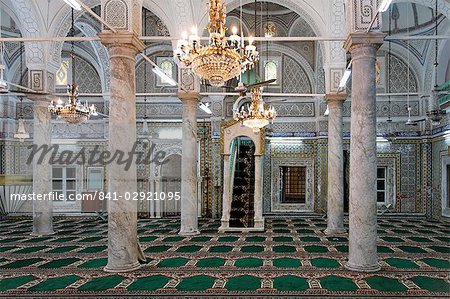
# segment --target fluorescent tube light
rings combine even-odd
[[[74,9],[80,11],[81,11],[82,8],[81,7],[80,3],[76,0],[65,0],[63,1]]]
[[[378,10],[380,12],[385,12],[387,11],[389,7],[392,2],[392,0],[383,0]]]
[[[153,72],[161,78],[165,80],[165,82],[167,82],[172,86],[176,86],[178,85],[177,82],[170,77],[165,74],[164,71],[157,66],[154,66],[152,70],[153,70]]]
[[[349,68],[347,69],[346,69],[341,80],[339,84],[339,88],[341,89],[346,87],[348,81],[351,75],[351,69]]]
[[[200,104],[200,108],[205,112],[208,114],[212,114],[212,112],[210,108],[209,107],[209,103],[205,103],[201,102]]]
[[[326,111],[324,112],[324,116],[328,116],[330,112],[329,110],[329,106],[327,105]]]

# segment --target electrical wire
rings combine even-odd
[[[391,92],[391,59],[392,43],[390,39],[388,42],[388,71],[387,86],[387,90],[388,94],[392,93]],[[389,9],[389,29],[388,36],[390,37],[392,34],[392,4]],[[388,120],[391,120],[391,96],[389,94],[388,98],[389,107]]]
[[[438,58],[438,54],[439,50],[438,45],[438,39],[436,39],[435,42],[435,64],[434,62],[435,70],[435,89],[437,88],[438,84],[438,65],[439,67]],[[438,34],[438,0],[435,0],[435,31],[436,37]]]
[[[76,42],[72,41],[71,42],[71,52],[72,70],[72,85],[74,85],[76,84],[76,80],[75,76],[76,72],[75,73],[76,65],[75,57],[74,44]],[[75,37],[75,33],[74,22],[75,21],[74,16],[74,10],[72,7],[71,12],[71,27],[70,31],[71,37]]]

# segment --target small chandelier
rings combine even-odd
[[[388,127],[388,132],[384,134],[383,135],[384,138],[390,143],[394,142],[396,140],[397,136],[393,131],[392,129],[393,125],[392,120],[389,115],[388,121],[387,119]]]
[[[431,107],[430,111],[426,112],[427,117],[431,120],[433,124],[439,124],[446,114],[446,110],[441,109],[440,107],[439,98],[440,98],[439,93],[437,90],[438,86],[435,86],[434,90],[432,92],[432,96],[431,103],[430,107]]]
[[[22,116],[19,116],[18,123],[18,130],[16,134],[14,134],[14,138],[19,139],[20,142],[24,142],[24,140],[29,138],[31,136],[26,131],[24,123],[24,120]]]
[[[26,131],[24,121],[22,103],[22,98],[20,98],[20,102],[21,106],[20,114],[18,116],[18,128],[17,133],[14,134],[14,138],[19,139],[20,142],[24,142],[24,140],[30,138],[30,136],[28,132]]]
[[[228,39],[225,35],[227,30],[226,23],[226,6],[219,0],[210,0],[209,5],[209,23],[208,30],[210,34],[209,45],[203,47],[200,43],[200,39],[197,33],[197,29],[194,27],[191,34],[188,39],[186,32],[184,33],[182,39],[178,41],[177,47],[174,51],[175,56],[187,67],[192,66],[193,72],[203,80],[208,80],[211,85],[217,87],[223,86],[227,81],[254,67],[255,63],[259,60],[259,54],[256,48],[253,44],[253,38],[249,36],[249,43],[245,47],[244,38],[237,35],[238,31],[235,26],[232,30],[232,34]]]
[[[68,95],[69,93],[69,100],[65,104],[59,99],[56,104],[52,100],[48,108],[50,112],[57,116],[58,119],[61,119],[70,124],[78,124],[83,122],[87,120],[92,116],[97,114],[96,109],[94,105],[89,106],[86,102],[82,103],[77,99],[78,95],[78,87],[75,83],[74,85],[68,85],[67,90]]]
[[[240,111],[236,111],[234,114],[234,119],[241,122],[244,126],[251,128],[253,132],[257,133],[263,128],[269,124],[273,123],[277,115],[276,111],[273,106],[269,107],[264,103],[262,97],[260,88],[254,88],[252,96],[251,104],[246,107],[242,106]]]

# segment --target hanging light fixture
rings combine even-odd
[[[276,111],[273,106],[269,107],[265,104],[261,95],[261,88],[256,88],[253,90],[251,104],[246,107],[242,106],[240,111],[236,111],[234,114],[234,119],[240,121],[245,126],[251,128],[253,132],[257,133],[263,128],[274,121],[277,115]]]
[[[226,6],[219,0],[209,0],[209,24],[208,28],[210,36],[208,45],[202,46],[195,26],[193,29],[189,38],[185,32],[179,41],[177,47],[174,51],[175,56],[187,67],[192,66],[193,72],[203,80],[207,80],[213,86],[218,87],[222,86],[229,80],[254,67],[255,63],[259,58],[259,54],[256,48],[253,44],[253,39],[250,35],[247,47],[245,45],[243,36],[239,36],[237,27],[232,27],[232,34],[228,39],[225,35],[227,30],[226,23]]]
[[[14,138],[19,139],[20,142],[24,142],[24,140],[30,138],[30,136],[28,132],[26,131],[24,121],[22,103],[22,97],[20,97],[20,112],[18,116],[18,128],[17,133],[14,134]]]
[[[24,140],[30,138],[30,136],[27,132],[25,128],[23,113],[23,107],[22,102],[23,98],[21,96],[20,98],[20,111],[18,117],[18,128],[17,133],[14,134],[14,138],[19,139],[20,142],[24,142]],[[20,48],[20,84],[23,85],[23,49],[23,43],[22,41]]]
[[[240,112],[239,110],[235,111],[234,115],[234,119],[241,122],[244,126],[251,128],[255,133],[259,133],[261,129],[268,125],[273,123],[277,115],[275,108],[272,106],[269,107],[264,101],[262,97],[262,86],[268,83],[263,82],[256,87],[252,91],[252,95],[251,104],[246,106],[242,106]],[[254,27],[256,33],[256,26],[257,22],[256,15],[256,0],[255,2],[255,18]],[[261,12],[261,26],[260,31],[263,32],[262,23],[262,10]],[[266,51],[267,59],[268,61],[268,53],[269,49],[267,44]],[[262,9],[262,3],[261,5],[261,11]],[[268,12],[268,6],[267,9]],[[268,14],[267,17],[268,20]]]
[[[71,43],[72,77],[72,84],[67,85],[67,92],[69,96],[68,100],[65,104],[59,99],[56,103],[52,100],[49,106],[48,110],[55,115],[59,119],[63,120],[67,123],[72,124],[78,124],[83,122],[87,120],[92,116],[98,115],[96,109],[94,105],[89,106],[87,102],[83,103],[78,99],[79,92],[78,91],[78,86],[75,82],[76,66],[75,61],[74,44],[74,40]],[[72,7],[72,19],[71,36],[74,37],[75,35],[74,22],[74,10]]]
[[[388,109],[387,129],[388,129],[386,133],[382,135],[387,141],[391,143],[395,140],[397,136],[396,135],[393,131],[393,125],[391,115],[391,82],[391,52],[392,48],[391,41],[389,38],[388,45],[388,76],[387,83],[388,101],[388,105],[389,105]],[[388,10],[390,10],[389,15],[389,34],[388,32],[389,37],[391,36],[392,32],[391,26],[392,16],[392,7]]]
[[[438,45],[438,40],[436,37],[435,44],[435,60],[434,64],[435,70],[435,85],[431,95],[430,104],[430,110],[426,112],[427,117],[431,120],[433,124],[439,124],[440,122],[446,114],[445,110],[440,109],[440,105],[439,101],[440,95],[438,91],[437,92],[438,86],[438,68],[439,64],[438,59],[438,52],[439,50]],[[435,2],[435,35],[438,36],[438,5],[437,0]]]

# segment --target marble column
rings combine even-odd
[[[330,235],[336,235],[345,233],[346,231],[344,227],[344,181],[343,158],[343,104],[347,97],[347,94],[327,94],[326,98],[329,110],[328,123],[328,176],[327,209],[327,229],[325,230],[325,234]]]
[[[52,133],[51,120],[51,114],[48,110],[49,101],[44,98],[35,96],[34,101],[34,116],[33,139],[33,144],[37,146],[38,148],[42,146],[51,146],[51,137]],[[54,233],[53,224],[53,203],[51,199],[47,197],[39,201],[33,201],[33,230],[32,235],[49,235]],[[33,190],[34,194],[45,195],[49,195],[52,190],[52,167],[49,160],[51,156],[46,154],[42,162],[37,163],[41,155],[36,155],[33,160]]]
[[[352,68],[351,136],[350,159],[350,192],[349,215],[349,259],[346,267],[352,271],[372,272],[380,270],[377,254],[377,215],[376,170],[376,72],[375,68],[377,51],[384,39],[385,34],[374,32],[368,33],[364,32],[350,33],[344,47],[351,53],[353,61]]]
[[[194,235],[199,234],[198,225],[198,221],[197,180],[197,112],[198,108],[199,94],[194,92],[179,92],[178,96],[182,102],[183,107],[182,140],[182,156],[181,179],[181,228],[179,234],[182,235]]]
[[[166,211],[161,208],[164,206],[164,202],[160,200],[158,201],[154,201],[155,203],[155,218],[161,218],[162,211],[162,209],[164,213]],[[161,194],[161,184],[162,186],[161,178],[157,178],[155,181],[155,191],[157,194]]]
[[[221,225],[220,229],[225,229],[229,228],[229,222],[231,207],[231,195],[232,197],[231,188],[231,184],[230,161],[230,154],[224,154],[223,157],[224,161],[223,166],[223,189],[222,212]]]
[[[148,213],[150,218],[155,218],[155,205],[156,201],[148,201]],[[149,182],[149,192],[152,194],[154,194],[155,190],[155,179],[150,179]]]
[[[110,55],[111,69],[109,131],[109,149],[112,154],[122,151],[126,155],[131,152],[136,139],[136,123],[135,68],[136,63],[135,56],[144,49],[144,44],[139,40],[137,35],[127,32],[113,33],[103,32],[99,34],[103,44],[108,48]],[[108,272],[126,272],[140,268],[139,260],[144,258],[138,242],[137,233],[137,201],[126,200],[126,194],[137,192],[137,173],[135,160],[129,165],[119,165],[117,161],[109,165],[109,192],[118,199],[108,201],[108,262],[104,270]]]
[[[255,160],[255,179],[254,202],[254,228],[264,228],[263,208],[262,191],[262,155],[257,154],[254,156]]]

